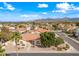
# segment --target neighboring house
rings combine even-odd
[[[65,24],[61,23],[57,26],[60,28],[60,29],[68,31],[71,31],[77,28],[76,24],[72,23]]]
[[[75,37],[76,35],[79,39],[79,29],[78,27],[75,31]]]
[[[31,25],[27,25],[23,27],[17,27],[16,30],[17,31],[21,33],[30,32],[32,29]]]
[[[65,24],[60,23],[58,26],[59,29],[64,30]]]
[[[26,27],[27,32],[29,30],[31,30],[31,26],[30,26]]]
[[[1,29],[0,27],[0,31],[1,33]]]
[[[1,25],[0,23],[0,27],[3,27],[2,23]]]
[[[33,29],[37,30],[39,27],[37,26]]]
[[[15,27],[9,27],[9,30],[13,32],[17,31],[16,30]]]
[[[66,27],[68,28],[67,31],[76,29],[78,27],[74,24],[71,24]]]
[[[1,29],[3,26],[4,25],[0,24],[0,31],[1,33]]]
[[[26,32],[26,28],[16,28],[16,32],[17,31],[20,33]]]
[[[33,31],[41,33],[46,32],[50,32],[50,30],[41,28],[38,28]]]

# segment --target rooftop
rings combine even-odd
[[[30,33],[26,33],[22,34],[22,39],[26,41],[31,41],[36,40],[40,38],[40,35],[38,34],[32,33],[34,34]]]
[[[50,30],[45,29],[41,28],[37,28],[36,30],[35,28],[35,31],[42,32],[49,32]]]

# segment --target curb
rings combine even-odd
[[[79,41],[76,40],[68,36],[68,35],[64,33],[66,36],[75,42],[79,44]]]

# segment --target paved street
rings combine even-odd
[[[18,53],[18,56],[79,56],[79,53]],[[9,53],[11,54],[7,54],[7,56],[17,56],[17,54],[15,53]]]
[[[79,44],[74,41],[70,38],[65,35],[65,33],[60,32],[56,32],[56,34],[57,34],[67,42],[72,46],[78,51],[79,51]]]

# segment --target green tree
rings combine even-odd
[[[53,30],[57,30],[58,29],[58,25],[56,24],[57,25],[53,25],[51,26],[55,29]]]
[[[8,28],[4,27],[2,27],[0,34],[0,39],[5,42],[11,40],[12,31],[11,33]]]
[[[64,43],[64,40],[59,37],[58,36],[55,40],[55,46],[57,47],[59,45]]]
[[[41,43],[43,47],[49,47],[56,44],[55,43],[54,40],[55,42],[55,34],[52,32],[45,32],[40,34],[41,38]]]
[[[0,44],[0,56],[4,56],[5,54],[5,48],[4,50]]]
[[[58,37],[58,38],[55,37],[55,33],[53,32],[45,32],[40,34],[41,44],[43,47],[47,47],[54,46],[58,46],[60,44],[64,43],[64,40]]]

